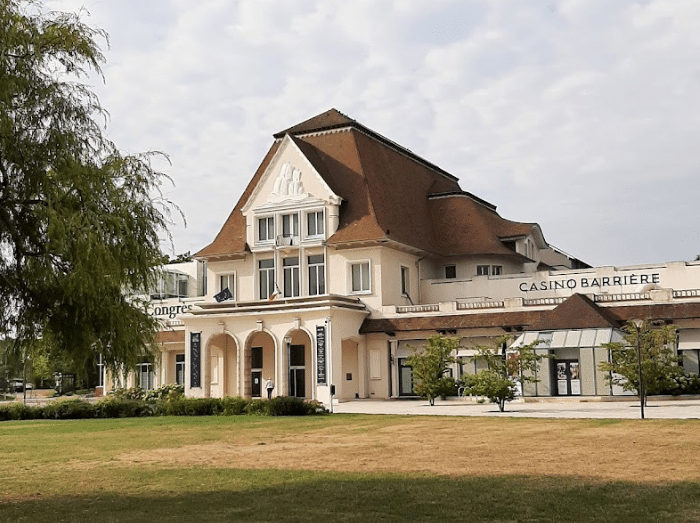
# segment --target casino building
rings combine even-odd
[[[700,343],[700,264],[680,262],[646,266],[593,268],[549,244],[538,224],[509,221],[501,216],[494,205],[461,188],[456,177],[334,109],[274,134],[272,145],[217,236],[194,256],[206,265],[206,289],[202,298],[177,317],[183,337],[177,349],[184,359],[186,395],[263,397],[267,380],[274,382],[273,395],[295,396],[330,403],[332,389],[337,400],[412,396],[411,369],[405,365],[406,358],[430,336],[439,333],[460,337],[463,357],[473,353],[473,345],[486,343],[507,332],[521,342],[542,339],[538,349],[554,356],[540,367],[539,382],[523,391],[530,396],[620,394],[606,383],[597,365],[609,357],[602,344],[619,338],[625,322],[636,317],[678,325],[678,345],[688,371],[697,372]],[[451,369],[455,375],[480,369],[471,364]]]

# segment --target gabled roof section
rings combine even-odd
[[[466,192],[445,194],[436,194],[429,197],[430,214],[432,218],[433,234],[439,252],[446,256],[469,254],[510,256],[527,259],[502,243],[504,239],[522,237],[533,234],[539,226],[534,223],[521,223],[504,219],[497,213],[494,206]]]
[[[527,330],[563,330],[609,328],[619,328],[621,321],[610,309],[598,307],[590,298],[580,294],[574,294],[555,308],[540,315],[534,323],[528,326]]]
[[[350,125],[360,125],[356,121],[333,108],[329,110],[293,126],[287,129],[274,134],[274,138],[279,139],[288,134],[293,135],[303,134],[309,132],[315,132],[343,127]]]
[[[454,176],[334,109],[330,110],[275,134],[276,139],[229,217],[212,243],[194,255],[201,259],[222,259],[239,256],[247,251],[245,218],[241,211],[259,184],[281,146],[291,140],[335,194],[341,198],[338,229],[327,241],[328,245],[348,246],[365,242],[391,242],[419,251],[445,256],[471,254],[506,256],[529,260],[503,243],[508,239],[530,235],[541,237],[538,224],[513,222],[500,217],[495,206],[461,189]]]

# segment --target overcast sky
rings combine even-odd
[[[172,227],[175,253],[199,250],[212,241],[272,143],[272,134],[333,107],[457,176],[463,189],[494,203],[503,218],[539,223],[548,242],[593,265],[630,265],[694,259],[700,252],[700,2],[696,0],[534,0],[528,1],[402,0],[45,0],[50,8],[71,11],[86,7],[85,21],[110,33],[110,47],[106,49],[105,84],[97,83],[96,92],[111,115],[108,134],[125,153],[160,150],[169,154],[172,165],[159,165],[177,184],[167,192],[185,213],[188,225]]]

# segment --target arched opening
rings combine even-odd
[[[237,395],[237,386],[238,382],[237,375],[237,345],[234,339],[228,333],[222,333],[214,336],[209,340],[208,347],[209,360],[208,365],[205,367],[206,371],[207,396],[211,397],[220,397]]]
[[[276,381],[275,364],[275,342],[271,335],[266,332],[256,332],[248,339],[245,358],[244,369],[244,395],[247,397],[262,397],[267,395],[265,388],[265,384],[268,379],[274,382]]]
[[[287,364],[287,395],[302,398],[313,398],[313,374],[312,353],[311,349],[312,345],[309,335],[304,330],[293,330],[285,338],[285,356]]]

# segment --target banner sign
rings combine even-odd
[[[316,343],[317,353],[316,357],[317,363],[317,384],[327,384],[326,371],[326,333],[325,326],[316,326]]]
[[[619,286],[634,286],[660,283],[660,273],[642,274],[633,274],[629,275],[611,276],[601,276],[588,277],[576,276],[568,279],[554,280],[546,280],[538,282],[523,282],[519,284],[519,290],[525,293],[557,290],[561,289],[591,291],[600,290],[604,287]]]
[[[201,333],[197,332],[190,332],[190,388],[197,388],[201,387],[200,375],[201,375],[200,369],[201,355]]]

